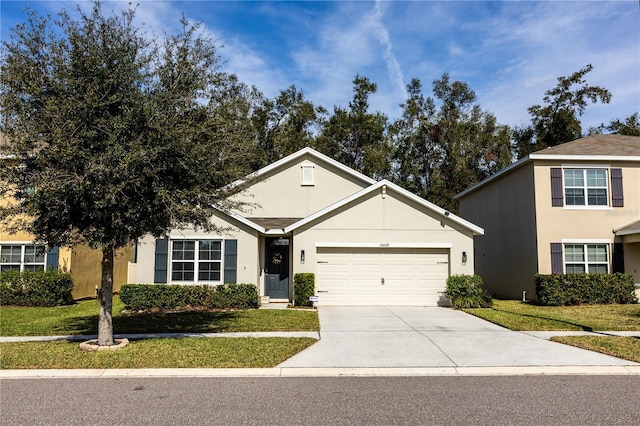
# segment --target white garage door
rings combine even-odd
[[[326,248],[317,248],[317,267],[316,286],[320,305],[373,305],[406,306],[436,306],[446,286],[446,280],[449,274],[448,250],[432,249]]]

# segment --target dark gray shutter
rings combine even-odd
[[[564,270],[563,269],[563,248],[562,243],[551,243],[551,274],[563,274]]]
[[[58,269],[59,257],[59,247],[52,247],[47,253],[46,266],[46,270],[52,269],[56,270]]]
[[[622,169],[616,168],[611,168],[611,181],[612,203],[612,207],[624,207],[623,185],[622,182]]]
[[[552,207],[563,207],[563,192],[562,169],[560,168],[551,168],[551,181],[552,203]]]
[[[164,239],[156,239],[155,250],[154,275],[154,283],[167,283],[168,257],[168,250],[169,242],[168,237]]]
[[[619,272],[620,273],[625,273],[624,262],[624,256],[623,243],[613,243],[612,262],[612,272],[615,273]]]
[[[224,283],[236,283],[237,279],[237,240],[224,240]]]

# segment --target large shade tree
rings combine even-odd
[[[149,41],[134,22],[135,8],[131,7],[120,14],[105,14],[97,1],[88,13],[78,8],[77,19],[64,11],[55,19],[29,11],[28,21],[15,27],[10,41],[3,42],[1,63],[2,165],[0,169],[0,198],[12,198],[14,202],[1,208],[0,217],[4,224],[26,230],[51,246],[86,244],[103,252],[98,339],[100,345],[113,345],[112,306],[114,251],[148,234],[160,236],[172,228],[191,226],[213,229],[210,219],[213,209],[239,208],[229,198],[229,183],[244,176],[253,150],[252,130],[246,114],[252,109],[250,91],[233,76],[221,72],[214,42],[183,18],[181,32],[166,37],[158,44]]]

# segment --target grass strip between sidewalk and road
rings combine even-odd
[[[197,333],[239,332],[300,331],[319,331],[318,313],[314,310],[296,310],[290,309],[272,310],[202,311],[161,312],[123,312],[124,306],[116,295],[113,306],[113,325],[115,334],[166,333],[186,332]],[[83,300],[74,305],[47,308],[29,307],[0,307],[0,336],[31,336],[97,334],[99,304],[96,300]]]
[[[551,340],[557,342],[597,352],[640,363],[640,338],[634,337],[608,336],[554,336]]]
[[[493,308],[464,309],[464,311],[506,328],[519,331],[640,331],[640,304],[614,305],[543,306],[511,300],[494,300]]]
[[[139,368],[270,368],[275,366],[316,342],[310,338],[292,338],[274,337],[272,338],[203,338],[155,339],[133,340],[128,347],[112,351],[85,352],[79,349],[79,343],[67,341],[0,343],[0,369],[80,369]]]

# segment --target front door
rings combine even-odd
[[[289,238],[285,237],[273,238],[270,237],[265,240],[266,244],[265,255],[266,255],[265,262],[265,291],[266,295],[273,299],[288,299],[289,293],[289,249],[290,243]]]

